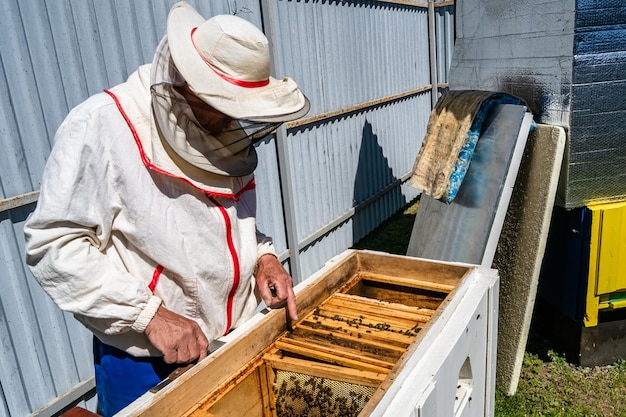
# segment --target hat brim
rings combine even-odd
[[[262,87],[244,87],[232,84],[221,77],[206,63],[193,44],[191,34],[193,29],[205,23],[205,19],[194,9],[185,2],[178,2],[170,11],[167,22],[167,35],[171,56],[177,69],[183,77],[195,95],[219,111],[235,119],[266,122],[285,122],[295,120],[304,116],[309,111],[310,103],[291,78],[285,78],[280,81],[270,76],[268,84]]]

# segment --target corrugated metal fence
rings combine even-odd
[[[447,72],[454,41],[454,2],[364,1],[189,0],[206,17],[220,13],[237,14],[264,29],[272,45],[273,75],[294,77],[313,105],[307,118],[286,125],[257,147],[261,161],[257,173],[257,188],[259,195],[259,227],[274,238],[277,249],[297,282],[319,269],[328,259],[346,249],[418,195],[405,183],[424,134],[429,114],[439,89],[446,88]],[[60,311],[39,288],[24,263],[23,223],[34,208],[45,162],[56,130],[69,110],[90,95],[124,80],[139,65],[151,61],[154,50],[164,31],[167,14],[174,0],[6,0],[0,3],[0,67],[0,272],[0,416],[52,415],[84,397],[82,405],[95,411],[90,335],[69,315]]]

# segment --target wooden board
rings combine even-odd
[[[262,383],[265,379],[265,370],[260,362],[247,372],[231,381],[228,385],[204,400],[202,400],[200,405],[187,415],[191,417],[238,417],[242,416],[251,417],[266,417],[271,414],[266,408],[268,392],[263,388],[267,387],[267,383]]]

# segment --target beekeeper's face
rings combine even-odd
[[[198,122],[202,126],[212,134],[216,136],[230,126],[233,121],[230,117],[220,112],[203,101],[194,94],[189,88],[187,84],[176,88],[184,97],[191,108]]]

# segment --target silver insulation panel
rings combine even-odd
[[[479,89],[501,91],[521,97],[527,102],[537,122],[563,126],[568,133],[568,141],[556,203],[567,208],[584,206],[591,202],[625,200],[626,193],[626,135],[622,126],[626,116],[626,3],[621,0],[465,0],[457,4],[457,38],[448,81],[451,89]]]

